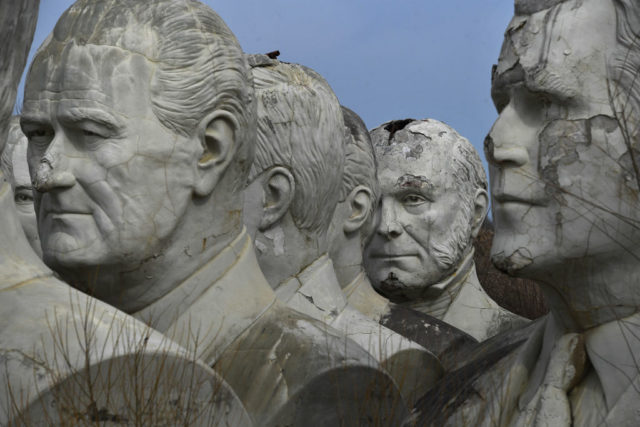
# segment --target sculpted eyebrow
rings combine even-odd
[[[119,130],[123,125],[122,121],[118,119],[113,115],[105,111],[99,109],[83,108],[69,108],[60,113],[60,118],[64,121],[73,122],[91,121],[112,130]]]

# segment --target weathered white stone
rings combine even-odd
[[[345,148],[345,130],[340,105],[328,84],[314,71],[299,65],[282,63],[253,55],[252,60],[258,107],[258,140],[257,153],[245,194],[245,221],[250,232],[264,248],[258,255],[258,260],[278,298],[289,306],[338,330],[345,341],[357,343],[372,356],[372,362],[386,367],[396,380],[405,398],[411,403],[439,377],[441,369],[439,361],[425,349],[383,326],[349,306],[327,253],[329,248],[328,235],[335,208],[340,198]],[[351,222],[360,224],[368,218],[371,198],[367,189],[365,215]],[[358,230],[353,228],[356,235],[356,250],[360,250]]]
[[[492,93],[499,115],[486,140],[486,153],[489,161],[496,232],[492,249],[494,264],[513,275],[535,279],[541,284],[552,312],[525,331],[495,337],[511,344],[497,358],[480,348],[467,366],[443,382],[440,397],[428,396],[415,421],[422,425],[460,425],[473,420],[474,425],[610,425],[631,426],[640,423],[639,365],[640,337],[639,247],[638,178],[636,163],[640,115],[637,76],[640,53],[639,35],[640,5],[632,0],[568,0],[531,14],[515,16],[507,30],[498,65],[494,71]],[[475,394],[461,400],[459,391],[473,389]]]
[[[34,207],[33,194],[33,190],[27,162],[27,139],[21,131],[19,121],[19,116],[13,116],[9,125],[7,141],[0,160],[0,167],[11,186],[14,196],[14,200],[19,218],[26,236],[31,246],[36,253],[41,256],[41,250]]]
[[[242,224],[243,190],[252,160],[255,129],[253,90],[247,61],[231,31],[212,10],[196,1],[157,0],[153,2],[81,0],[68,9],[36,56],[27,79],[21,123],[30,144],[28,160],[36,192],[35,202],[44,261],[75,287],[141,319],[180,344],[218,372],[233,389],[257,425],[284,425],[308,422],[324,425],[360,424],[369,417],[396,424],[407,412],[392,379],[378,368],[367,353],[321,323],[281,305],[262,274]]]
[[[525,320],[501,307],[488,296],[478,282],[473,261],[473,242],[487,213],[488,201],[486,177],[479,158],[472,145],[447,124],[431,119],[388,122],[373,130],[371,134],[379,165],[378,174],[381,190],[379,224],[365,252],[365,267],[374,287],[395,302],[447,322],[481,341],[502,331],[524,324]]]
[[[428,315],[391,303],[375,291],[364,273],[362,249],[374,231],[376,218],[374,214],[378,203],[379,187],[376,174],[377,166],[370,136],[365,124],[355,112],[343,106],[342,112],[347,132],[345,143],[345,163],[339,201],[334,212],[329,229],[329,255],[333,263],[337,279],[348,302],[346,308],[351,311],[355,309],[384,327],[380,328],[379,339],[386,339],[385,336],[394,336],[395,341],[399,340],[398,334],[415,342],[439,356],[441,352],[451,352],[467,343],[476,342],[470,336]],[[381,356],[379,350],[373,352],[379,360],[384,360],[403,349],[399,346],[385,356]],[[415,378],[423,383],[423,388],[427,388],[431,385],[428,379]],[[415,371],[426,371],[416,362]],[[365,348],[371,348],[371,342],[364,342]],[[344,322],[346,328],[353,322]],[[405,378],[408,365],[403,369]]]

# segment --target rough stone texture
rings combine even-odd
[[[477,280],[473,258],[473,240],[478,234],[488,208],[487,181],[479,157],[470,143],[449,126],[433,119],[412,121],[396,121],[385,123],[371,132],[378,163],[378,178],[381,188],[381,200],[379,210],[379,224],[365,251],[365,267],[373,285],[376,289],[396,303],[435,317],[458,328],[481,341],[503,331],[524,324],[524,319],[502,308],[485,293]]]
[[[0,47],[0,94],[0,152],[2,152],[12,111],[16,100],[17,86],[26,65],[28,53],[32,43],[38,16],[39,0],[17,0],[10,2],[4,2],[0,7]]]
[[[336,425],[343,415],[347,424],[360,424],[369,415],[383,424],[397,424],[406,414],[406,407],[394,382],[370,355],[333,329],[279,303],[256,262],[253,246],[242,225],[243,202],[242,193],[253,157],[255,132],[253,88],[247,61],[234,35],[216,13],[197,1],[156,0],[152,2],[80,0],[65,12],[34,60],[27,78],[21,124],[30,143],[28,160],[36,191],[35,203],[44,261],[71,285],[142,320],[189,351],[200,361],[217,370],[243,403],[252,421],[259,425],[280,425],[319,418]],[[254,394],[257,390],[274,390],[256,405]],[[246,372],[258,373],[247,380]]]
[[[245,194],[245,224],[256,242],[258,261],[280,302],[333,328],[342,335],[344,341],[356,343],[392,375],[406,400],[411,403],[439,377],[441,372],[440,362],[430,352],[350,307],[338,281],[333,265],[327,254],[329,246],[326,236],[339,198],[345,149],[345,135],[342,111],[335,95],[324,79],[312,70],[296,64],[287,64],[257,56],[251,56],[258,106],[258,137],[256,155]]]
[[[14,196],[14,201],[21,224],[27,238],[33,250],[40,256],[42,255],[36,220],[34,205],[33,190],[27,162],[27,145],[28,141],[20,128],[19,120],[19,116],[13,116],[10,121],[8,135],[5,147],[0,156],[0,168],[3,171],[5,178],[9,183]]]
[[[538,284],[534,281],[510,276],[497,269],[491,261],[490,252],[494,234],[493,224],[487,218],[474,242],[475,253],[474,258],[478,279],[483,288],[491,298],[501,306],[514,313],[529,319],[536,319],[547,313],[549,309],[546,303],[545,298]]]
[[[495,265],[510,274],[539,282],[551,311],[528,328],[495,338],[516,344],[512,350],[507,344],[483,365],[483,344],[469,358],[470,368],[463,367],[431,391],[442,390],[440,397],[421,401],[411,422],[423,425],[527,426],[532,425],[637,425],[640,421],[640,377],[638,368],[640,300],[637,283],[639,278],[638,185],[637,150],[640,115],[637,76],[640,53],[638,28],[640,4],[630,1],[577,0],[564,2],[529,16],[515,16],[507,30],[501,54],[493,76],[492,93],[499,115],[486,140],[486,153],[489,160],[496,231],[491,252]]]

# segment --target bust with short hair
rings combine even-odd
[[[315,424],[359,423],[360,417],[375,415],[391,420],[403,413],[390,411],[398,395],[389,376],[378,370],[366,353],[320,323],[279,304],[256,261],[253,247],[242,223],[243,191],[253,158],[255,135],[255,109],[251,72],[236,38],[216,12],[195,0],[118,1],[80,0],[66,11],[43,46],[39,50],[28,74],[21,123],[29,141],[28,160],[36,192],[35,202],[44,261],[75,287],[142,320],[196,354],[198,358],[219,373],[233,389],[255,423],[262,425],[296,424],[303,419]],[[373,391],[371,401],[363,399],[367,391]]]
[[[477,234],[486,216],[488,205],[487,182],[480,158],[471,144],[448,125],[432,119],[389,122],[373,130],[371,134],[379,166],[378,173],[382,196],[379,208],[379,224],[365,252],[365,267],[374,287],[393,301],[437,318],[458,328],[480,341],[524,323],[524,320],[502,308],[486,294],[478,281],[473,260],[473,239]]]
[[[346,132],[340,104],[326,81],[311,69],[298,65],[269,60],[259,63],[260,57],[254,57],[253,75],[258,105],[258,138],[255,158],[245,196],[245,220],[250,233],[255,236],[259,262],[279,298],[289,306],[337,329],[344,337],[354,341],[371,354],[396,379],[407,402],[413,402],[420,390],[426,390],[438,377],[441,370],[440,363],[430,352],[366,316],[350,306],[335,272],[328,253],[332,234],[330,230],[336,206],[343,190],[342,173],[344,162]],[[370,191],[366,188],[355,203],[363,203],[364,215],[352,218],[354,233],[368,219],[372,201]],[[418,372],[408,379],[406,371]]]
[[[489,164],[495,234],[491,251],[494,264],[509,274],[538,281],[550,307],[550,313],[529,327],[515,342],[511,333],[496,338],[517,343],[492,361],[481,354],[463,369],[467,374],[453,375],[423,400],[421,415],[414,420],[420,425],[459,425],[472,419],[476,425],[637,426],[640,404],[638,358],[640,351],[640,232],[637,225],[640,220],[640,181],[636,164],[640,134],[640,88],[637,77],[640,66],[640,3],[634,0],[574,0],[537,2],[516,0],[516,13],[506,31],[504,43],[492,76],[492,96],[499,115],[484,143]],[[458,393],[473,389],[475,394],[463,397]]]
[[[249,424],[251,420],[237,397],[218,375],[188,352],[149,327],[109,305],[94,299],[62,282],[43,263],[26,239],[14,201],[12,187],[31,182],[23,176],[26,157],[19,127],[7,120],[15,100],[15,92],[34,34],[38,1],[23,0],[0,4],[0,39],[4,40],[0,52],[0,152],[5,144],[6,128],[10,128],[11,138],[3,153],[3,166],[0,173],[0,335],[0,425],[72,425],[107,420],[143,425],[208,424]]]
[[[375,291],[364,271],[363,262],[363,249],[375,231],[376,221],[375,214],[379,199],[379,186],[377,178],[377,163],[369,133],[362,119],[353,111],[343,106],[342,110],[344,121],[348,132],[345,142],[345,161],[340,198],[334,213],[329,231],[329,255],[333,262],[339,283],[348,299],[349,305],[389,329],[419,344],[437,356],[447,369],[448,362],[456,359],[455,355],[460,349],[476,342],[471,336],[433,317],[401,305],[395,304]]]

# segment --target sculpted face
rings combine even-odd
[[[464,197],[451,172],[451,151],[446,144],[425,143],[425,137],[421,137],[422,141],[395,144],[384,153],[385,147],[377,147],[378,161],[378,177],[382,196],[378,213],[379,224],[373,237],[365,252],[365,267],[373,285],[389,297],[410,299],[422,295],[432,285],[444,279],[454,271],[471,242],[471,213],[473,209],[473,197]]]
[[[17,142],[12,155],[12,186],[14,193],[14,198],[19,218],[28,240],[34,250],[39,254],[41,254],[40,242],[38,237],[37,224],[34,206],[33,191],[27,161],[27,138],[20,134],[20,140]]]
[[[525,17],[516,17],[510,25],[494,76],[492,93],[499,115],[485,143],[486,155],[490,163],[491,189],[493,200],[493,216],[496,228],[491,256],[498,267],[509,272],[535,276],[561,268],[567,260],[583,260],[597,266],[609,258],[638,256],[638,180],[623,134],[612,110],[612,94],[620,90],[611,79],[607,66],[616,47],[615,33],[616,21],[615,8],[609,0],[566,1],[554,8]]]
[[[124,269],[136,267],[147,258],[156,256],[163,242],[170,238],[190,199],[199,144],[177,135],[163,127],[151,109],[149,85],[153,75],[154,65],[142,56],[114,47],[69,43],[54,61],[42,60],[34,64],[28,78],[21,124],[29,140],[28,158],[30,170],[36,186],[35,205],[45,261],[55,269],[70,269],[91,267]],[[99,290],[95,293],[105,292],[114,293],[117,289]]]

